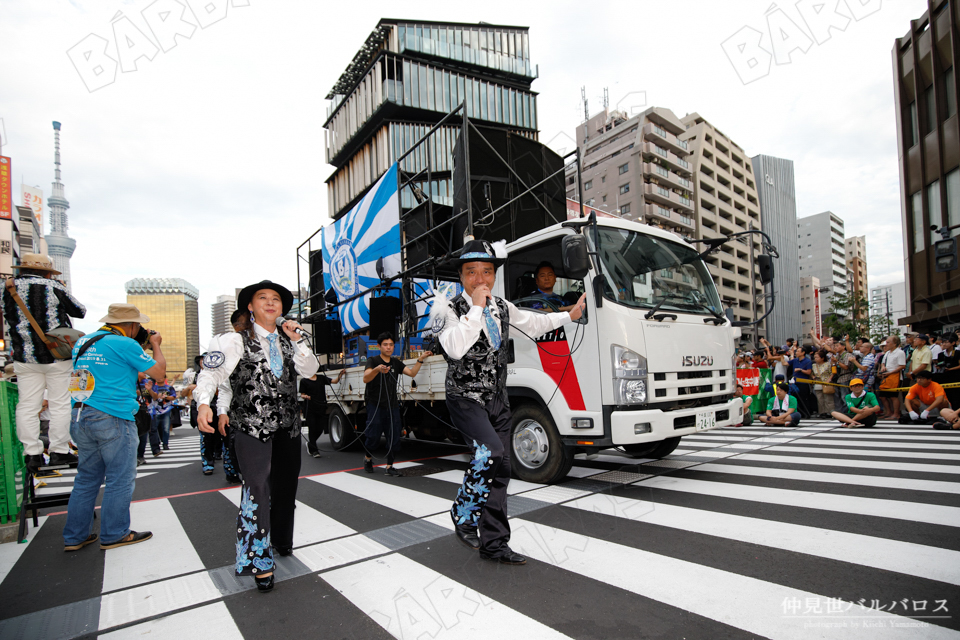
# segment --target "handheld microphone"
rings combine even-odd
[[[276,323],[278,328],[282,328],[284,324],[291,321],[287,318],[282,316],[278,317]],[[304,339],[308,337],[305,333],[301,328],[297,328],[293,330]]]

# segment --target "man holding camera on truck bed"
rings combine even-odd
[[[463,544],[479,551],[481,558],[511,565],[525,565],[526,559],[509,548],[510,528],[506,512],[507,487],[510,479],[510,446],[512,420],[505,388],[507,371],[507,342],[512,328],[533,338],[580,318],[585,307],[585,295],[567,312],[547,314],[523,310],[492,294],[497,269],[506,259],[505,247],[496,249],[485,241],[472,240],[466,243],[459,258],[455,260],[464,292],[450,301],[449,306],[436,317],[434,326],[448,363],[445,386],[446,404],[455,427],[473,447],[473,457],[451,510],[457,537]]]

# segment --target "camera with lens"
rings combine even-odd
[[[148,343],[150,336],[155,335],[157,331],[149,330],[141,326],[135,338],[136,342],[144,346],[144,347],[148,346]]]

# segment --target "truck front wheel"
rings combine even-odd
[[[641,458],[660,459],[670,454],[676,449],[680,442],[681,437],[669,438],[659,442],[623,446],[624,451],[633,458]]]
[[[530,404],[522,404],[513,411],[513,429],[511,441],[511,467],[513,475],[521,480],[544,484],[558,481],[566,476],[573,464],[573,451],[564,446],[557,430],[550,416],[537,406]]]

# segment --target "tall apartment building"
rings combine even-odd
[[[538,73],[531,63],[528,28],[494,25],[382,19],[327,96],[330,101],[326,123],[326,160],[336,168],[328,180],[328,214],[335,219],[349,210],[395,161],[452,109],[465,101],[467,115],[479,124],[502,128],[536,140],[537,136],[536,94],[530,88]],[[459,130],[459,123],[443,126],[433,143],[432,154],[416,152],[404,159],[402,170],[415,173],[425,169],[427,155],[434,157],[432,184],[421,184],[422,190],[439,202],[452,203],[452,152]]]
[[[801,325],[799,338],[801,344],[811,344],[810,333],[812,329],[817,336],[822,335],[822,323],[820,287],[819,279],[813,276],[799,278],[800,320]]]
[[[761,213],[754,171],[750,160],[742,148],[709,122],[695,112],[681,118],[686,130],[680,137],[689,144],[692,154],[689,159],[694,173],[694,196],[696,237],[712,238],[761,227]],[[705,259],[722,298],[734,311],[736,320],[748,321],[762,317],[765,311],[758,269],[754,264],[751,272],[751,246],[754,256],[759,255],[761,244],[758,237],[754,234],[723,246]],[[753,342],[765,332],[749,325],[742,330],[746,339]]]
[[[15,214],[19,219],[19,246],[20,254],[27,253],[47,253],[47,246],[43,236],[41,228],[37,219],[30,207],[17,205],[15,208]]]
[[[799,271],[800,277],[816,276],[819,280],[822,294],[822,316],[833,312],[829,301],[831,296],[837,294],[845,296],[849,294],[845,256],[845,246],[844,223],[840,217],[829,211],[798,219],[797,224],[797,243],[799,254]]]
[[[199,291],[187,281],[179,278],[135,278],[125,283],[127,302],[135,305],[150,318],[150,322],[143,325],[147,328],[159,331],[163,338],[163,352],[167,362],[167,374],[169,378],[179,377],[193,362],[194,357],[200,354],[198,303]]]
[[[217,296],[215,303],[211,305],[212,328],[213,335],[232,332],[233,330],[230,320],[231,315],[236,309],[236,296],[228,294]]]
[[[958,48],[960,44],[960,8],[958,0],[927,0],[928,11],[910,23],[909,33],[896,40],[892,51],[901,193],[901,208],[908,316],[900,320],[920,332],[935,332],[960,320],[960,270],[937,274],[934,264],[933,243],[941,237],[930,231],[931,224],[938,226],[960,224],[960,124],[957,113],[960,96],[957,85]]]
[[[604,110],[577,127],[576,135],[582,158],[583,204],[611,214],[657,226],[682,235],[690,235],[696,232],[693,195],[693,167],[688,161],[691,152],[688,143],[678,137],[686,130],[684,124],[668,109],[653,107],[633,117],[619,111]],[[577,192],[575,169],[572,165],[566,176],[566,189],[568,198],[582,201]]]
[[[766,321],[766,331],[771,342],[782,345],[788,337],[798,337],[802,329],[803,314],[797,312],[802,310],[801,292],[808,291],[801,288],[799,264],[799,250],[794,238],[797,223],[794,171],[793,161],[765,155],[756,155],[751,160],[757,182],[760,207],[761,229],[769,236],[780,257],[775,262],[773,288],[776,297],[773,309]]]
[[[906,291],[904,281],[899,283],[871,288],[869,294],[869,312],[871,316],[884,316],[887,320],[891,329],[898,329],[902,332],[906,329],[899,325],[899,320],[907,316]]]
[[[865,236],[845,237],[845,259],[848,276],[848,282],[850,293],[859,292],[867,300],[869,293],[867,274],[867,268]]]
[[[751,223],[758,229],[760,222],[759,204],[751,167],[742,149],[695,113],[680,119],[668,108],[652,107],[632,117],[622,112],[604,110],[577,127],[576,135],[582,158],[583,201],[585,205],[616,215],[662,228],[683,236],[711,238],[748,229]],[[707,257],[706,262],[725,305],[733,309],[736,320],[754,320],[753,306],[760,289],[757,277],[750,278],[749,239],[730,243]],[[571,169],[566,176],[567,197],[578,199],[575,170]],[[744,327],[746,340],[755,341],[757,334],[752,327]],[[761,300],[756,305],[758,318],[764,313]]]

